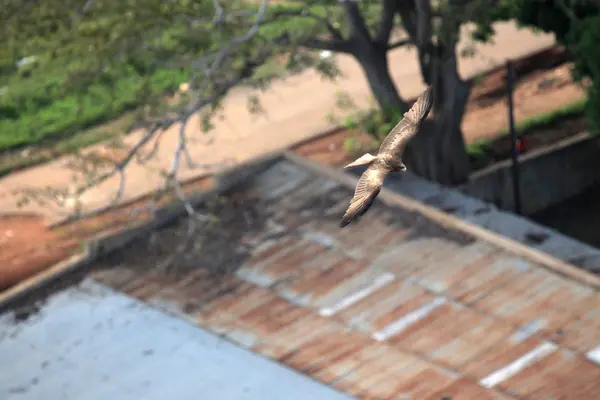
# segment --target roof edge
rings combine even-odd
[[[34,291],[39,289],[65,275],[75,271],[95,261],[101,256],[125,246],[142,235],[152,230],[156,229],[185,214],[186,210],[185,204],[178,199],[165,204],[156,211],[156,217],[150,220],[141,221],[125,227],[121,227],[102,232],[84,242],[84,250],[22,281],[0,293],[0,313],[11,303]],[[218,194],[233,188],[240,184],[250,176],[265,170],[275,163],[285,159],[281,151],[276,151],[251,159],[244,163],[227,168],[213,176],[214,184],[210,189],[191,193],[188,197],[188,202],[195,206]]]
[[[96,260],[100,256],[124,246],[149,231],[160,227],[185,213],[185,205],[180,201],[173,201],[157,210],[155,219],[137,223],[125,228],[119,228],[101,233],[86,241],[84,251],[58,263],[40,272],[0,293],[0,310],[25,295],[43,287],[68,273],[73,272]],[[442,226],[464,232],[538,264],[562,276],[598,290],[600,289],[600,277],[549,255],[449,214],[382,187],[379,197],[384,203],[419,213]],[[191,194],[189,201],[193,204],[198,204],[213,196],[235,187],[251,175],[263,171],[280,160],[287,160],[318,175],[332,179],[354,191],[358,178],[344,172],[299,156],[291,151],[275,151],[229,168],[215,175],[215,184],[213,188]]]
[[[445,227],[465,232],[473,236],[540,265],[549,270],[562,276],[600,291],[600,277],[548,254],[529,247],[472,223],[459,218],[385,188],[382,188],[379,197],[386,205],[401,207],[407,210],[416,212]],[[352,175],[299,156],[287,150],[284,155],[289,161],[308,169],[316,174],[330,178],[342,184],[348,188],[354,190],[358,179]]]

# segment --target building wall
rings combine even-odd
[[[523,215],[530,215],[557,204],[578,194],[584,190],[600,182],[600,142],[595,138],[590,137],[588,133],[582,133],[542,150],[519,156],[520,168],[521,208]],[[461,191],[470,196],[492,203],[504,210],[515,211],[514,203],[513,184],[511,160],[507,160],[478,172],[473,175],[469,183],[461,187]]]

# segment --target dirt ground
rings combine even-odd
[[[82,249],[81,240],[92,237],[99,232],[119,226],[131,220],[126,211],[142,206],[143,200],[123,209],[53,230],[47,230],[44,220],[34,215],[11,216],[0,216],[0,290],[5,288],[48,267]],[[570,65],[565,62],[564,52],[555,49],[535,57],[517,62],[515,68],[519,78],[515,92],[515,117],[517,121],[552,111],[559,105],[572,103],[584,97],[583,90],[572,81],[569,74]],[[474,89],[463,124],[463,131],[468,142],[489,138],[507,129],[507,110],[505,92],[506,72],[502,69],[481,78]],[[302,145],[295,149],[299,154],[329,165],[340,165],[353,158],[344,147],[345,138],[354,133],[341,129],[336,132]],[[580,121],[567,128],[561,128],[552,137],[559,138],[581,131],[585,126]],[[207,187],[208,179],[186,185],[186,190],[196,190]],[[363,136],[360,140],[366,145],[370,139]]]
[[[45,269],[66,258],[83,250],[83,241],[92,238],[100,233],[112,230],[145,220],[150,216],[150,212],[142,212],[149,203],[149,199],[141,199],[125,206],[97,216],[78,221],[50,230],[42,217],[34,215],[0,215],[0,292],[16,283]],[[202,178],[184,185],[184,193],[210,189],[213,182],[210,178]],[[138,211],[137,215],[133,217],[134,211]],[[159,206],[168,201],[166,198]]]

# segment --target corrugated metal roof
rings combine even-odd
[[[24,322],[15,324],[8,314],[0,318],[0,355],[3,366],[0,371],[0,398],[4,400],[23,399],[110,400],[217,399],[221,400],[308,399],[344,400],[351,398],[239,347],[175,317],[170,316],[92,281],[85,281],[50,298],[37,315]]]
[[[359,224],[340,230],[337,224],[352,194],[350,188],[283,159],[239,188],[225,194],[222,203],[214,209],[222,222],[197,238],[202,247],[187,252],[186,262],[168,273],[155,267],[161,256],[171,254],[177,235],[187,228],[185,221],[165,229],[150,241],[142,240],[108,260],[92,275],[98,281],[176,314],[207,330],[225,336],[241,346],[285,364],[339,390],[364,399],[438,399],[450,395],[453,399],[560,398],[595,399],[600,386],[600,294],[595,290],[466,233],[444,227],[418,213],[377,202]]]

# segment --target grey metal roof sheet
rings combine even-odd
[[[9,313],[0,318],[0,399],[102,400],[203,399],[234,400],[294,399],[303,400],[307,398],[341,400],[350,398],[298,373],[236,346],[225,340],[131,298],[92,281],[85,281],[51,297],[38,314],[23,322],[15,323]]]

